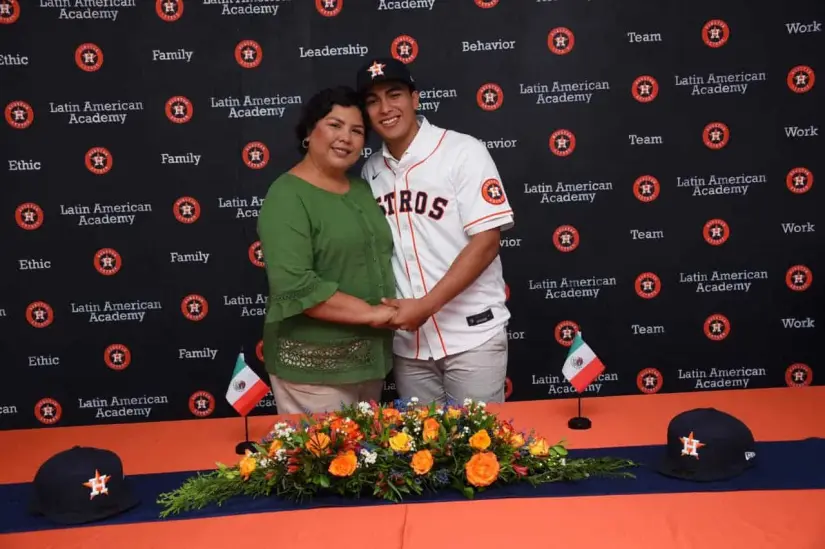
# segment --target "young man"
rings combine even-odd
[[[387,301],[399,309],[390,326],[397,329],[394,341],[394,374],[400,398],[416,397],[423,402],[455,400],[460,406],[466,397],[487,402],[503,402],[508,358],[507,324],[511,314],[505,304],[505,286],[499,252],[500,232],[514,226],[514,215],[494,162],[483,143],[469,135],[437,127],[416,113],[420,96],[406,65],[392,58],[370,60],[357,74],[357,89],[363,94],[370,123],[383,140],[382,148],[365,161],[361,175],[372,187],[373,193],[391,228],[394,241],[393,267],[399,299]]]

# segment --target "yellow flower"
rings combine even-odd
[[[399,433],[389,439],[390,446],[394,451],[401,452],[406,452],[410,450],[411,437],[407,434],[403,432],[399,432]]]
[[[239,465],[239,471],[241,475],[244,480],[248,480],[249,477],[256,468],[257,464],[255,459],[251,452],[247,451],[245,457],[240,460]]]
[[[491,442],[489,435],[485,429],[482,429],[474,434],[469,440],[469,443],[472,448],[476,450],[485,450],[490,446]]]
[[[451,419],[456,419],[461,417],[461,410],[456,408],[450,407],[447,412],[447,417]]]
[[[549,451],[549,446],[547,442],[544,438],[539,438],[530,443],[528,447],[530,454],[534,456],[546,456]]]
[[[281,449],[283,446],[283,442],[278,439],[274,439],[270,446],[268,453],[269,457],[273,457],[275,456],[277,451]]]
[[[349,450],[333,459],[329,466],[328,471],[335,476],[344,477],[350,476],[355,472],[357,465],[357,458],[353,450]]]
[[[416,452],[413,456],[411,462],[411,466],[416,474],[423,475],[427,473],[431,470],[434,461],[431,452],[427,449]]]
[[[525,441],[521,433],[516,433],[511,435],[509,439],[509,444],[515,448],[519,448],[524,445]]]

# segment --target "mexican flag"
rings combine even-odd
[[[261,380],[259,376],[246,364],[243,351],[238,356],[232,378],[226,394],[226,399],[241,416],[246,416],[255,406],[270,390],[269,386]]]
[[[570,348],[562,370],[564,376],[579,393],[583,392],[591,382],[605,370],[605,367],[601,361],[595,354],[588,344],[583,341],[581,332],[577,332]]]

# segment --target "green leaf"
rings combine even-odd
[[[463,494],[469,499],[473,499],[474,497],[474,489],[468,486],[464,486],[462,490]]]
[[[562,446],[560,445],[556,445],[551,448],[554,452],[561,456],[565,456],[568,455],[568,450]]]
[[[330,482],[329,478],[325,475],[319,475],[316,480],[317,484],[321,485],[322,487],[327,488],[330,486]]]

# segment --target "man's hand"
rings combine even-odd
[[[417,330],[435,312],[430,302],[424,299],[391,299],[383,298],[382,303],[389,306],[397,308],[397,312],[391,321],[391,325],[397,329],[413,332]]]
[[[372,312],[369,325],[374,328],[381,328],[396,329],[392,322],[398,311],[398,309],[392,306],[385,304],[381,304],[372,307]]]

